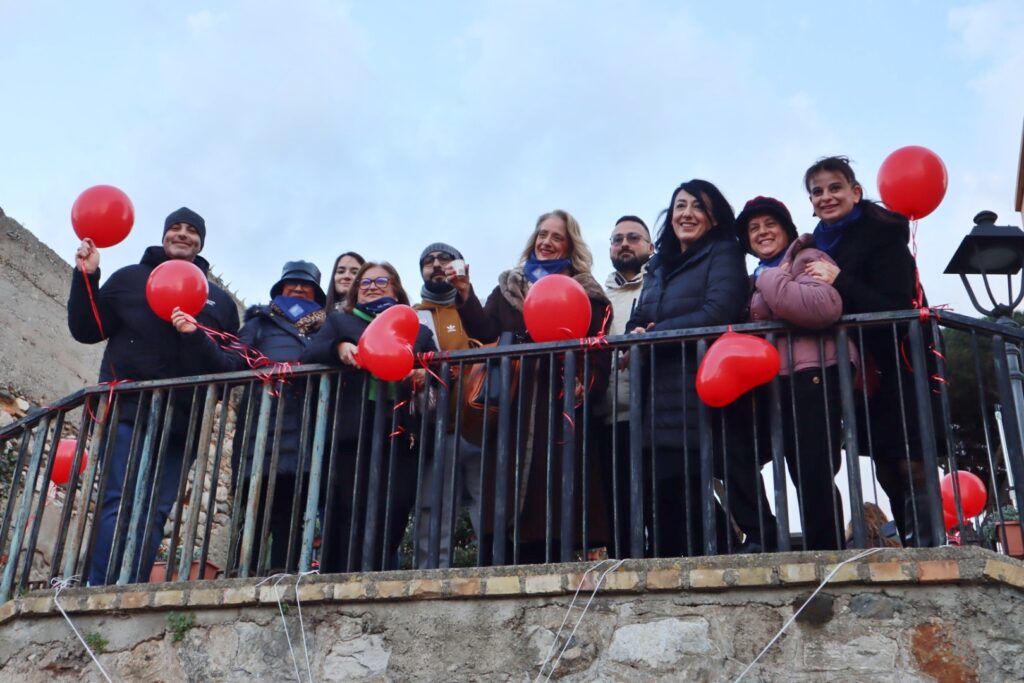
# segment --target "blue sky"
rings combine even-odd
[[[788,203],[802,231],[815,225],[801,183],[804,169],[821,155],[847,154],[872,198],[878,166],[890,151],[912,143],[932,148],[946,161],[951,183],[943,205],[919,224],[918,243],[920,270],[931,301],[971,311],[958,279],[940,274],[979,209],[995,209],[1003,223],[1021,222],[1012,211],[1024,110],[1024,3],[1007,0],[976,2],[746,3],[508,2],[425,3],[294,1],[68,3],[45,0],[0,0],[0,206],[70,261],[77,242],[69,222],[70,207],[80,190],[97,183],[118,184],[136,203],[137,223],[127,241],[102,253],[104,271],[136,261],[145,247],[158,242],[165,214],[185,204],[205,215],[209,232],[204,255],[249,303],[264,300],[284,260],[306,258],[328,271],[337,252],[351,249],[396,264],[413,293],[418,289],[416,260],[423,245],[443,239],[463,250],[481,296],[492,288],[499,272],[513,265],[539,213],[561,207],[576,215],[597,258],[595,273],[602,280],[609,270],[605,241],[617,216],[634,212],[652,223],[680,181],[699,176],[717,183],[737,210],[754,194],[773,195]]]

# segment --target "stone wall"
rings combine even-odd
[[[598,574],[582,575],[592,564],[305,577],[300,585],[301,625],[292,576],[279,586],[293,650],[289,649],[273,586],[248,580],[65,591],[60,601],[77,627],[102,652],[99,659],[116,680],[287,680],[308,680],[302,642],[305,636],[313,681],[533,681],[562,647],[577,620],[581,621],[551,678],[564,681],[734,681],[840,561],[856,554],[847,553],[810,553],[628,562],[608,575],[588,611],[583,611]],[[1024,681],[1024,564],[976,548],[949,548],[926,550],[886,550],[839,567],[839,571],[743,680],[859,682]],[[24,597],[0,607],[0,678],[21,681],[100,681],[100,674],[53,605],[52,592]],[[574,608],[568,606],[581,579],[583,588]]]
[[[84,345],[74,341],[67,332],[66,307],[72,267],[56,253],[0,209],[0,301],[4,302],[0,312],[0,386],[34,404],[41,405],[67,395],[85,386],[95,383],[104,344]]]

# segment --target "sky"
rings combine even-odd
[[[773,195],[788,204],[802,232],[815,227],[801,176],[822,155],[848,154],[870,198],[877,198],[876,173],[885,156],[904,145],[924,145],[945,160],[949,189],[939,209],[919,222],[916,240],[921,278],[932,302],[972,313],[958,278],[940,274],[979,210],[994,209],[1003,225],[1022,221],[1013,209],[1024,112],[1024,4],[1018,0],[829,3],[536,1],[422,3],[240,0],[69,3],[50,0],[0,0],[0,207],[70,261],[77,245],[68,214],[76,196],[91,184],[114,184],[133,198],[137,223],[125,242],[102,251],[102,272],[138,261],[145,247],[159,242],[165,215],[184,204],[204,215],[209,230],[203,256],[247,303],[264,302],[284,260],[311,259],[327,274],[337,253],[350,250],[395,264],[416,301],[419,251],[430,242],[447,241],[462,250],[481,297],[515,263],[540,214],[559,207],[576,216],[596,257],[595,274],[601,281],[610,272],[606,242],[617,217],[635,213],[652,225],[679,183],[698,176],[718,185],[737,211],[754,195]]]

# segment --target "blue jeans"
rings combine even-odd
[[[172,433],[169,437],[164,458],[163,471],[158,492],[155,512],[149,525],[150,531],[149,540],[146,549],[141,548],[145,528],[149,494],[152,490],[158,438],[154,439],[148,475],[141,500],[132,502],[135,491],[135,478],[126,483],[134,422],[120,422],[117,426],[116,440],[112,451],[103,458],[103,469],[110,472],[94,523],[97,527],[96,538],[91,557],[88,581],[91,586],[104,585],[115,534],[119,507],[123,498],[127,496],[129,503],[125,509],[125,534],[129,533],[129,524],[134,503],[143,506],[136,536],[136,549],[132,564],[139,571],[131,574],[131,580],[147,581],[158,549],[163,537],[163,528],[177,495],[184,455],[184,435]],[[111,582],[117,582],[122,558],[114,558],[115,567]],[[141,457],[142,433],[136,459]],[[125,550],[126,542],[121,542],[121,553]],[[144,423],[139,423],[139,429],[145,429]]]

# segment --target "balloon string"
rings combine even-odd
[[[447,354],[439,354],[433,351],[417,353],[415,358],[419,365],[439,383],[445,387],[445,389],[450,389],[449,384],[437,373],[430,367],[434,362],[444,358]]]
[[[610,321],[613,309],[610,305],[606,305],[602,323],[596,335],[580,339],[581,346],[585,349],[597,349],[607,344],[607,327]]]
[[[292,366],[297,363],[272,361],[257,349],[247,345],[232,333],[214,329],[195,321],[195,325],[222,349],[234,352],[239,355],[250,369],[256,371],[255,374],[268,388],[276,379],[286,383],[290,380],[286,378],[293,373]],[[278,397],[281,391],[275,388],[271,390],[271,396]]]
[[[82,274],[91,310],[99,332],[102,339],[108,339],[104,329],[98,307],[88,274],[85,271],[85,261],[81,258],[76,259],[78,266],[77,270]],[[108,363],[113,381],[111,385],[111,391],[106,410],[101,421],[105,422],[112,403],[113,393],[113,385],[119,382],[111,354],[106,354]],[[95,416],[92,416],[95,422]]]

